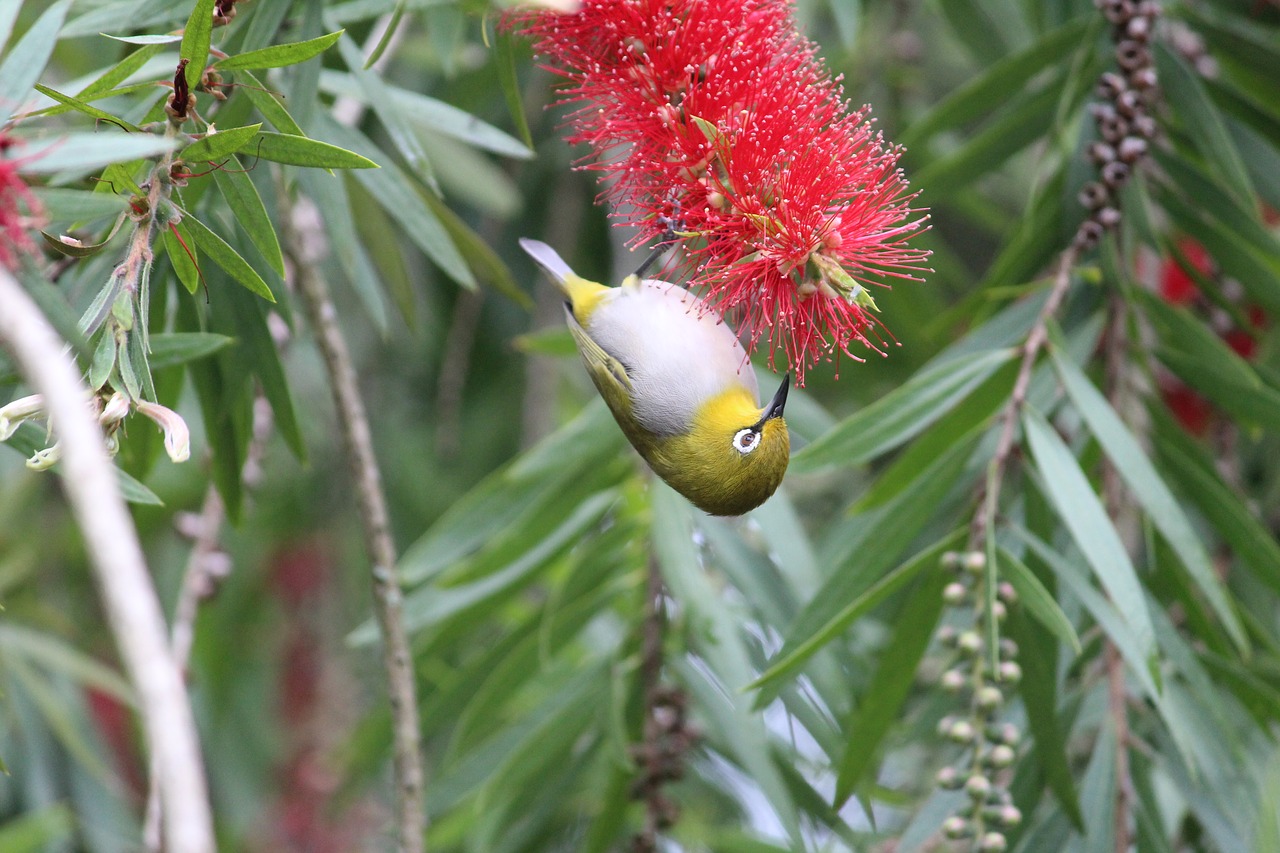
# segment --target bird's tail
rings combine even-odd
[[[579,322],[585,323],[587,318],[610,288],[582,278],[576,274],[551,246],[539,241],[521,237],[519,244],[552,279],[566,296],[568,304]]]
[[[568,265],[551,246],[543,242],[527,238],[521,238],[518,243],[546,273],[561,286],[574,274]]]

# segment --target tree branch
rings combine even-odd
[[[87,405],[89,393],[62,342],[31,299],[7,270],[0,266],[0,341],[10,350],[25,377],[44,398],[46,409],[57,429],[64,475],[61,480],[84,538],[108,622],[116,640],[126,670],[137,691],[148,747],[159,768],[158,781],[163,807],[163,835],[167,849],[176,853],[215,853],[212,823],[197,734],[185,687],[166,640],[165,623],[134,526],[120,494],[116,474],[104,448],[104,438]]]
[[[323,278],[309,257],[298,231],[286,215],[281,228],[285,249],[294,264],[295,281],[301,294],[328,373],[350,466],[355,480],[366,549],[370,558],[374,609],[383,642],[383,662],[386,673],[392,715],[399,849],[405,853],[418,853],[424,849],[426,818],[423,806],[424,774],[420,750],[417,700],[411,654],[402,616],[402,598],[395,574],[396,552],[390,533],[386,503],[366,412],[358,390],[358,382],[352,359],[336,320],[336,311]]]
[[[1080,250],[1073,244],[1060,255],[1049,295],[1021,348],[1022,359],[1009,400],[1001,413],[1001,429],[988,476],[979,488],[978,502],[979,510],[974,514],[969,541],[970,550],[981,550],[990,522],[984,506],[998,506],[999,491],[1013,450],[1017,422],[1024,406],[1036,360],[1047,339],[1048,324],[1061,306],[1071,283],[1071,276]]]

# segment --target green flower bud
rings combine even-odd
[[[954,742],[964,744],[972,742],[976,734],[973,726],[969,721],[963,720],[958,720],[951,724],[946,733],[947,738]]]
[[[1004,744],[1000,744],[993,747],[988,754],[986,761],[991,767],[998,768],[1004,768],[1010,766],[1016,758],[1016,754],[1010,746]]]
[[[1004,835],[998,832],[989,832],[983,835],[979,843],[978,848],[983,853],[1001,853],[1007,849],[1007,841]]]
[[[963,558],[963,566],[965,570],[973,574],[979,574],[983,572],[986,566],[986,557],[984,553],[977,551],[966,552]]]
[[[975,800],[983,800],[990,794],[992,786],[990,780],[986,777],[980,774],[974,774],[968,778],[965,784],[965,791]]]
[[[961,651],[972,654],[979,652],[982,647],[982,641],[980,635],[975,631],[965,631],[960,634],[957,639],[957,646]]]
[[[1022,815],[1020,811],[1016,806],[1010,805],[1005,805],[999,809],[999,814],[997,819],[1001,825],[1007,828],[1011,828],[1020,825],[1022,819]]]
[[[996,687],[988,685],[978,690],[975,696],[975,701],[978,707],[984,710],[989,711],[998,707],[1003,703],[1004,697],[1002,692]]]
[[[971,828],[968,821],[958,816],[951,816],[946,819],[942,825],[943,834],[950,839],[961,839],[971,835]]]
[[[950,606],[956,606],[964,602],[967,590],[960,582],[952,582],[945,587],[942,594],[944,603]]]
[[[935,781],[938,787],[947,790],[956,790],[960,788],[962,784],[962,780],[958,771],[955,767],[947,766],[939,770],[935,777]]]
[[[966,677],[964,673],[958,669],[951,669],[944,673],[940,680],[940,684],[943,690],[949,693],[957,693],[964,688],[966,681]]]
[[[1005,661],[999,664],[998,674],[999,680],[1004,683],[1012,684],[1016,684],[1020,682],[1022,675],[1021,667],[1016,662],[1010,661]]]
[[[1012,605],[1016,603],[1018,598],[1015,588],[1008,581],[999,583],[997,590],[997,594],[1000,600],[1008,605]]]

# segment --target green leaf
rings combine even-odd
[[[517,139],[455,106],[419,93],[388,85],[384,87],[390,96],[392,107],[400,111],[414,124],[422,130],[451,137],[500,155],[520,159],[530,159],[534,153]],[[330,93],[364,102],[368,96],[350,75],[332,71],[323,71],[320,79],[322,88]]]
[[[1280,591],[1280,546],[1268,528],[1261,523],[1239,495],[1224,483],[1216,468],[1214,460],[1174,422],[1162,405],[1154,402],[1150,408],[1156,436],[1155,448],[1168,477],[1177,484],[1181,493],[1194,504],[1236,555],[1253,569],[1256,575],[1276,591]]]
[[[554,499],[556,491],[563,489],[565,480],[581,478],[585,471],[604,465],[619,454],[625,443],[602,401],[595,401],[573,419],[502,469],[489,476],[451,506],[423,537],[405,550],[397,567],[405,585],[425,583],[481,549],[496,537],[517,530],[541,506]]]
[[[277,68],[301,63],[318,55],[338,41],[344,31],[340,30],[319,37],[300,42],[276,45],[228,57],[214,63],[214,67],[221,71],[232,70]]]
[[[247,289],[272,303],[276,301],[268,286],[261,277],[235,249],[192,215],[184,212],[183,224],[190,233],[195,245],[211,260]]]
[[[38,853],[70,843],[75,829],[75,816],[66,804],[59,803],[31,810],[10,819],[0,826],[0,848],[10,853]]]
[[[952,152],[929,161],[916,171],[912,178],[913,185],[927,188],[930,199],[945,197],[967,187],[979,178],[996,169],[1004,166],[1012,156],[1044,136],[1046,129],[1052,127],[1066,79],[1065,74],[1058,74],[1044,85],[1029,92],[1021,90],[1010,99],[987,127],[967,139],[965,143]]]
[[[1097,577],[1131,627],[1142,658],[1153,679],[1158,679],[1159,664],[1152,625],[1141,583],[1125,548],[1093,489],[1071,452],[1044,417],[1030,407],[1024,410],[1023,425],[1046,494]]]
[[[921,118],[911,123],[901,137],[901,144],[909,150],[940,131],[958,127],[964,123],[990,115],[993,105],[1008,97],[1009,92],[1018,91],[1045,69],[1056,67],[1057,63],[1079,47],[1087,30],[1095,26],[1091,17],[1084,17],[1068,23],[1043,35],[1040,39],[1017,53],[1005,56],[988,67],[982,74],[967,81],[935,105]]]
[[[65,676],[79,684],[96,688],[131,706],[136,705],[135,693],[128,681],[117,672],[71,645],[56,635],[26,627],[14,622],[8,621],[0,627],[0,645],[5,655],[17,655],[47,671]]]
[[[975,357],[959,357],[923,370],[900,387],[840,424],[795,455],[791,464],[792,471],[799,473],[843,465],[853,465],[869,460],[913,438],[948,412],[1016,354],[1011,348],[986,352]]]
[[[1107,401],[1079,369],[1056,348],[1051,348],[1051,354],[1062,383],[1078,411],[1122,478],[1181,561],[1240,650],[1247,653],[1249,644],[1229,597],[1191,523],[1142,448]]]
[[[1060,593],[1064,589],[1078,599],[1120,652],[1132,671],[1143,692],[1154,702],[1159,700],[1162,676],[1158,668],[1151,668],[1151,658],[1127,618],[1115,604],[1090,584],[1084,567],[1078,567],[1074,562],[1030,532],[1016,525],[1008,525],[1008,529],[1030,547],[1035,556],[1052,570],[1060,582]]]
[[[233,158],[227,168],[217,170],[214,176],[219,190],[227,204],[231,214],[256,248],[275,272],[283,278],[285,274],[284,259],[273,222],[264,205],[256,187],[237,159]]]
[[[849,627],[856,620],[884,602],[924,570],[938,566],[943,553],[956,547],[963,540],[963,531],[956,531],[947,537],[913,556],[863,590],[817,631],[804,640],[781,652],[770,662],[769,666],[749,687],[758,688],[784,678],[796,675],[814,654]]]
[[[428,584],[411,594],[404,603],[406,630],[415,633],[451,618],[481,603],[513,591],[586,535],[588,528],[595,525],[617,499],[616,492],[606,491],[592,497],[575,508],[557,529],[531,546],[514,562],[471,582],[455,586],[441,587]]]
[[[181,42],[184,37],[184,33],[162,34],[149,34],[129,36],[117,36],[106,33],[102,33],[106,38],[125,43],[136,45],[163,45]]]
[[[264,83],[248,71],[241,70],[236,74],[248,84],[241,89],[247,96],[263,117],[282,133],[291,136],[306,136],[281,102],[277,95],[265,87]]]
[[[496,34],[495,64],[499,80],[508,109],[520,138],[528,149],[532,150],[534,145],[527,118],[524,111],[522,95],[516,73],[515,47],[517,40],[513,32],[505,27],[498,27]]]
[[[108,217],[117,216],[129,209],[129,201],[126,196],[63,188],[41,187],[32,187],[31,191],[40,202],[50,222],[73,222],[87,223]]]
[[[1048,786],[1063,807],[1064,812],[1078,829],[1084,826],[1070,761],[1066,753],[1068,739],[1059,720],[1057,704],[1058,689],[1056,668],[1058,663],[1057,646],[1049,641],[1015,608],[1006,622],[1009,635],[1019,646],[1018,661],[1024,673],[1018,688],[1025,707],[1035,755],[1038,759]],[[1002,565],[1011,581],[1017,584],[1008,570],[1010,566],[1016,565],[1034,579],[1034,574],[1019,561],[1010,561],[1011,555],[1003,551],[1005,559]]]
[[[1152,47],[1160,80],[1160,84],[1170,106],[1178,115],[1190,137],[1199,148],[1206,161],[1226,183],[1241,202],[1253,205],[1254,195],[1249,177],[1243,161],[1222,120],[1195,72],[1165,44],[1157,41]]]
[[[391,217],[399,223],[408,237],[455,282],[469,289],[475,289],[477,285],[470,269],[454,244],[448,230],[423,199],[431,191],[420,188],[395,165],[389,163],[386,167],[375,171],[358,172],[354,175]],[[377,150],[372,143],[356,131],[338,125],[334,122],[324,122],[325,131],[334,138],[354,149],[362,150],[374,156]]]
[[[334,179],[332,175],[312,170],[307,170],[297,175],[298,183],[315,204],[324,222],[332,247],[332,252],[348,282],[380,333],[386,336],[389,322],[381,277],[360,238],[360,228],[355,219],[356,208],[353,204],[344,181]]]
[[[978,432],[988,429],[995,413],[1008,401],[1017,372],[1017,361],[1009,361],[953,409],[910,443],[860,496],[852,508],[856,512],[878,507],[901,494],[926,469],[953,447],[958,441],[972,439]]]
[[[236,338],[261,385],[263,394],[270,404],[281,435],[297,459],[306,462],[306,447],[297,418],[295,408],[277,346],[268,329],[263,302],[249,297],[244,291],[232,288],[223,296],[233,315]]]
[[[261,123],[240,127],[235,127],[207,134],[181,150],[179,156],[188,162],[220,160],[243,149],[251,143],[261,129]]]
[[[999,548],[1000,575],[1010,583],[1018,595],[1020,604],[1041,624],[1078,655],[1083,651],[1079,638],[1074,628],[1052,595],[1044,586],[1029,567],[1005,548]]]
[[[162,241],[171,264],[179,280],[189,293],[195,294],[201,285],[201,272],[199,268],[197,249],[185,219],[162,231]]]
[[[95,350],[88,374],[88,382],[90,389],[95,391],[102,388],[109,378],[115,366],[117,355],[117,338],[109,328],[101,335],[98,345]]]
[[[162,50],[162,44],[142,47],[126,56],[75,95],[83,102],[94,100],[111,91],[138,71],[154,56]]]
[[[209,356],[232,343],[235,339],[225,335],[205,332],[171,332],[151,335],[151,353],[150,362],[153,370],[158,370],[182,364]]]
[[[257,155],[263,159],[285,164],[316,168],[371,169],[379,168],[378,164],[360,155],[334,145],[305,137],[279,133],[261,132],[258,136]]]
[[[929,554],[933,571],[923,576],[892,621],[892,634],[881,650],[876,670],[843,730],[856,735],[848,739],[845,752],[839,761],[834,803],[838,808],[849,798],[873,766],[881,744],[894,722],[899,719],[902,707],[916,678],[916,671],[929,644],[943,608],[942,590],[951,578],[938,565],[939,554]]]
[[[25,174],[53,174],[61,172],[89,172],[110,164],[157,156],[174,149],[175,140],[152,134],[130,134],[104,131],[100,132],[70,133],[54,137],[26,138],[16,137],[20,142],[19,155],[23,160],[20,171]]]
[[[213,24],[212,17],[216,0],[197,0],[183,30],[179,56],[189,62],[184,72],[190,91],[195,92],[202,78],[208,59],[209,50],[211,45]]]
[[[25,106],[34,85],[44,71],[58,38],[59,32],[72,0],[60,0],[45,11],[9,51],[0,64],[0,126],[5,125],[16,110]]]
[[[340,39],[338,47],[343,60],[348,67],[350,77],[358,84],[365,96],[365,101],[375,113],[385,129],[395,151],[399,152],[414,173],[434,192],[440,192],[433,169],[418,137],[411,128],[405,113],[395,107],[387,85],[380,74],[365,69],[362,55],[354,40],[348,37]]]
[[[693,532],[693,507],[663,483],[655,480],[651,489],[653,518],[651,535],[654,554],[671,595],[696,629],[691,640],[695,651],[709,664],[706,671],[681,663],[678,670],[708,716],[708,722],[727,742],[728,750],[765,794],[789,836],[798,841],[799,831],[795,806],[768,748],[769,735],[760,716],[752,711],[742,689],[751,679],[752,670],[742,634],[743,617],[718,596],[698,558]]]
[[[118,126],[127,131],[138,132],[139,128],[135,125],[96,107],[90,105],[78,99],[61,93],[46,86],[36,84],[35,89],[41,93],[68,107],[97,119]]]

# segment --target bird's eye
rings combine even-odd
[[[732,443],[735,450],[744,455],[748,454],[754,451],[759,443],[760,434],[752,428],[744,428],[736,433],[733,438]]]

